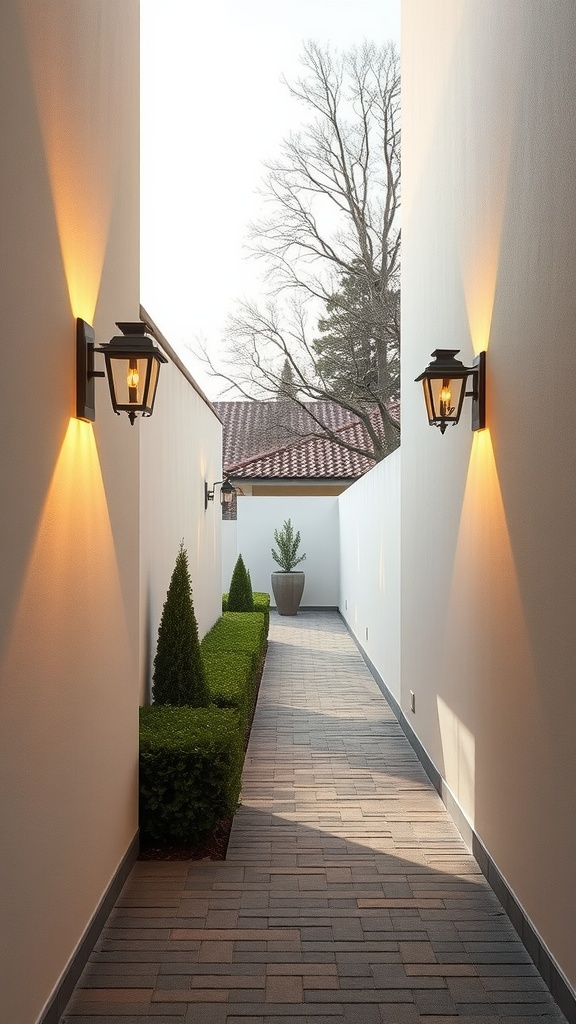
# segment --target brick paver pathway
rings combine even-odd
[[[418,762],[336,613],[301,612],[296,618],[273,617],[267,661],[245,766],[241,809],[236,816],[226,862],[137,863],[62,1020],[68,1024],[406,1024],[431,1018],[439,1024],[457,1015],[472,1024],[535,1023],[534,1017],[564,1020]]]

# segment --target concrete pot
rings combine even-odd
[[[293,615],[297,614],[305,583],[305,572],[286,572],[276,571],[271,574],[271,583],[278,613],[282,615]]]

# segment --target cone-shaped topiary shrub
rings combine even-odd
[[[232,575],[228,597],[228,611],[241,612],[249,612],[254,611],[254,604],[252,588],[249,574],[246,568],[241,553],[238,558]]]
[[[179,551],[167,594],[158,633],[157,651],[154,663],[152,694],[155,704],[206,707],[210,704],[209,693],[201,658],[197,624],[194,611],[187,553],[182,542]]]

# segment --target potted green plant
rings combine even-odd
[[[271,552],[274,560],[281,568],[271,573],[271,583],[278,613],[282,615],[296,615],[299,607],[305,584],[305,574],[301,571],[294,572],[295,567],[306,558],[305,554],[297,555],[301,539],[299,530],[295,534],[290,519],[284,522],[282,530],[274,530],[274,538],[278,551],[272,548]]]

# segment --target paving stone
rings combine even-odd
[[[432,1015],[436,1016],[441,1015],[457,1015],[458,1011],[451,996],[448,991],[426,990],[421,990],[414,993],[414,1000],[421,1015]]]
[[[527,992],[532,991],[548,994],[548,990],[540,976],[529,975],[525,977],[482,977],[482,984],[487,991],[498,992],[502,990]]]
[[[348,976],[339,978],[340,986],[343,989],[356,989],[358,990],[372,988],[377,988],[373,977],[352,977]]]
[[[422,1018],[419,1013],[418,1008],[413,1004],[404,1003],[402,1004],[381,1004],[379,1008],[381,1024],[420,1024]],[[434,1024],[442,1019],[436,1017]]]
[[[170,990],[156,990],[152,1000],[157,1002],[191,1003],[226,1002],[228,999],[228,990],[220,989],[196,989]]]
[[[283,975],[268,975],[266,983],[266,994],[265,998],[267,1003],[303,1003],[303,985],[302,978],[295,975],[292,976],[288,975]]]
[[[185,1024],[228,1024],[228,1008],[220,1004],[206,1003],[197,1003],[188,1007],[184,1020]]]
[[[80,1004],[85,1005],[91,1003],[95,1004],[99,1003],[120,1002],[140,1003],[149,1002],[152,997],[154,992],[154,988],[135,988],[131,986],[119,990],[115,988],[98,988],[78,987],[72,1001],[75,1004]]]
[[[398,946],[402,960],[406,963],[416,964],[417,963],[434,963],[438,961],[432,944],[428,942],[413,942],[399,941]]]
[[[341,987],[338,977],[316,976],[308,976],[303,978],[302,982],[304,991],[309,989],[322,990],[335,990]],[[360,979],[352,979],[356,981]]]
[[[156,982],[155,990],[184,989],[191,986],[191,980],[193,976],[191,973],[187,974],[183,974],[182,973],[159,976]]]
[[[447,985],[451,995],[455,1003],[489,1003],[493,1000],[482,984],[481,978],[474,978],[452,977],[447,979]]]
[[[409,977],[463,977],[461,976],[471,977],[476,976],[477,972],[476,967],[471,964],[433,964],[424,963],[420,964],[404,964],[404,970]]]
[[[312,963],[307,963],[284,964],[272,963],[267,965],[266,970],[266,975],[290,976],[299,975],[303,977],[310,976],[320,976],[328,978],[336,977],[339,972],[334,964]]]
[[[521,963],[517,964],[477,964],[476,967],[478,975],[484,977],[500,977],[504,978],[513,977],[540,977],[533,963]]]
[[[348,1006],[344,1008],[344,1019],[347,1024],[381,1024],[381,1014],[378,1006],[364,1006]]]
[[[234,949],[234,944],[232,941],[228,942],[224,941],[207,941],[201,943],[199,953],[199,961],[205,963],[231,963],[233,959]]]
[[[122,1020],[128,1017],[151,1019],[160,1016],[165,1016],[173,1022],[174,1018],[182,1017],[185,1010],[184,1004],[177,1005],[166,1003],[125,1003],[117,1000],[95,1004],[94,1002],[88,1003],[74,1002],[69,1005],[64,1016],[74,1023],[77,1016],[88,1015],[96,1016],[100,1024],[108,1024],[108,1018]]]
[[[158,982],[158,972],[156,970],[150,974],[132,974],[124,972],[111,975],[107,974],[101,975],[90,972],[82,977],[77,987],[79,991],[85,988],[90,989],[106,989],[117,988],[129,990],[133,988],[136,989],[142,989],[153,988]]]

